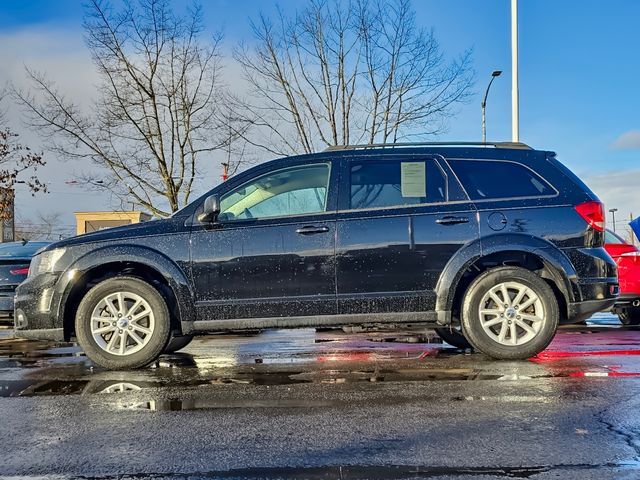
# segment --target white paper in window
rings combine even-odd
[[[401,193],[402,197],[426,197],[426,171],[424,162],[401,162]]]

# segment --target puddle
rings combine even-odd
[[[197,398],[195,399],[181,399],[153,400],[127,403],[123,402],[119,402],[117,407],[121,409],[130,410],[171,411],[182,411],[211,409],[262,408],[310,408],[331,407],[340,405],[341,402],[331,401],[300,399],[278,399],[256,400],[246,400],[222,401],[214,399],[204,398]]]
[[[0,397],[23,397],[57,395],[116,394],[155,388],[186,388],[207,385],[242,385],[273,386],[311,383],[336,385],[353,383],[458,381],[494,381],[517,382],[548,378],[638,377],[640,350],[630,346],[640,344],[640,334],[617,328],[607,333],[562,330],[548,350],[528,361],[512,362],[498,362],[435,342],[433,334],[421,334],[414,332],[367,332],[348,334],[341,332],[317,332],[313,329],[265,331],[257,337],[225,336],[211,336],[196,340],[183,352],[163,356],[149,368],[130,372],[108,372],[93,366],[77,346],[67,343],[52,343],[0,337]],[[606,364],[625,362],[625,367],[610,367]],[[615,359],[602,360],[609,355]],[[618,346],[607,350],[607,345]]]
[[[116,394],[155,388],[184,388],[204,386],[244,385],[267,386],[277,386],[301,384],[323,384],[332,385],[361,383],[396,382],[400,383],[444,381],[485,381],[518,382],[554,378],[638,377],[640,373],[620,371],[618,367],[604,367],[592,370],[563,369],[558,371],[540,370],[527,375],[519,373],[496,373],[473,368],[422,368],[377,368],[369,370],[321,370],[265,372],[237,372],[227,375],[221,375],[208,377],[200,376],[194,378],[159,375],[155,377],[147,371],[148,379],[140,380],[133,378],[121,377],[117,379],[58,379],[52,380],[38,379],[0,380],[0,397],[23,397],[65,395]]]

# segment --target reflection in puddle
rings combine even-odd
[[[51,395],[119,394],[171,387],[183,388],[202,386],[325,384],[331,385],[385,382],[476,381],[523,382],[545,378],[639,377],[638,366],[631,360],[640,356],[640,331],[618,328],[602,331],[589,326],[560,332],[548,350],[528,361],[512,362],[498,362],[441,344],[433,343],[433,335],[392,332],[367,332],[359,334],[346,334],[340,331],[318,332],[312,329],[266,331],[254,338],[236,335],[204,337],[196,340],[183,352],[163,356],[150,368],[128,372],[108,372],[94,367],[76,345],[23,340],[0,336],[0,397],[21,397]],[[608,364],[624,361],[626,366]],[[428,343],[413,343],[415,338]]]
[[[129,410],[172,411],[182,411],[208,409],[255,408],[308,408],[331,407],[339,405],[340,402],[324,400],[294,399],[243,400],[223,401],[217,399],[203,398],[193,398],[189,399],[152,400],[140,402],[118,402],[117,408]]]

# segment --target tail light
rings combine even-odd
[[[27,266],[26,268],[21,268],[9,270],[12,275],[27,275],[29,271],[29,269]]]
[[[575,206],[575,209],[578,213],[587,223],[593,229],[601,232],[605,230],[605,220],[604,205],[598,201],[589,201]]]

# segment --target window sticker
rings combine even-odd
[[[424,162],[401,162],[401,193],[402,197],[426,197],[426,171]]]

